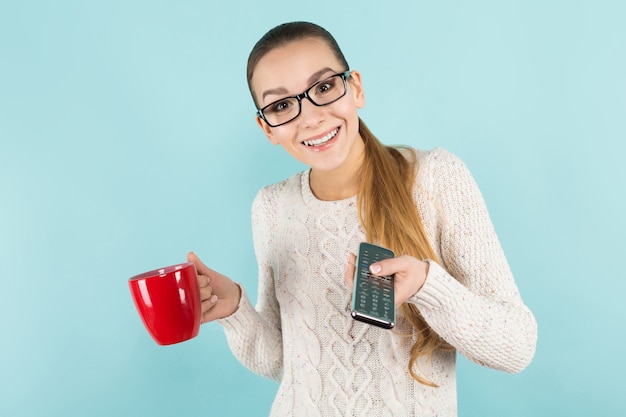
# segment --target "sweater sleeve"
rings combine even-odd
[[[254,246],[258,264],[259,275],[258,280],[258,298],[256,307],[252,307],[249,299],[243,288],[240,303],[237,311],[230,316],[218,321],[224,328],[230,348],[237,359],[250,370],[262,376],[278,381],[282,378],[283,357],[282,339],[279,304],[275,295],[273,271],[268,255],[270,232],[270,218],[272,211],[264,188],[256,197],[252,206],[252,221]]]
[[[445,268],[432,261],[424,286],[409,301],[417,305],[425,319],[438,334],[470,360],[485,366],[509,372],[520,372],[528,365],[534,356],[537,338],[537,323],[532,313],[523,302],[493,226],[481,193],[470,172],[460,159],[443,150],[436,150],[429,156],[430,160],[423,165],[425,172],[420,172],[431,207],[435,207],[438,225],[440,261]]]

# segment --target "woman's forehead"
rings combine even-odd
[[[270,89],[282,89],[293,92],[306,88],[328,73],[336,72],[344,70],[332,50],[325,41],[315,38],[308,38],[289,43],[273,49],[260,59],[254,70],[251,82],[253,89],[256,93],[257,99],[262,100],[263,91]],[[319,78],[314,80],[315,76]]]

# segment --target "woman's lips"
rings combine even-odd
[[[308,140],[301,142],[308,147],[316,147],[324,145],[335,137],[339,131],[339,128],[336,128],[330,132],[322,137],[314,140]]]

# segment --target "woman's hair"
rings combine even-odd
[[[365,154],[364,163],[361,169],[357,201],[357,207],[360,220],[366,232],[366,239],[388,247],[396,253],[412,255],[418,259],[437,259],[427,237],[413,198],[413,187],[417,170],[417,164],[414,153],[409,151],[402,152],[400,148],[383,145],[359,118],[359,132],[365,144]],[[249,56],[247,67],[247,81],[254,100],[254,94],[250,83],[256,66],[262,57],[272,50],[297,40],[316,38],[324,40],[346,70],[350,68],[336,41],[329,32],[317,25],[306,22],[293,22],[280,25],[270,30],[256,43]],[[422,356],[431,356],[434,351],[440,348],[448,348],[447,344],[431,329],[415,306],[405,302],[401,307],[403,314],[415,330],[416,339],[411,349],[408,367],[413,378],[422,384],[436,386],[433,382],[419,376],[415,370],[418,358]]]
[[[360,178],[357,204],[360,220],[366,230],[366,239],[388,247],[396,253],[412,255],[418,259],[438,259],[430,244],[413,198],[413,187],[418,168],[415,155],[412,151],[383,145],[359,118],[359,131],[365,145],[365,156]],[[403,314],[415,330],[416,339],[411,349],[408,367],[413,378],[422,384],[436,386],[433,382],[418,375],[415,371],[418,358],[422,356],[431,356],[438,349],[450,350],[450,347],[427,323],[416,306],[410,303],[404,303],[401,307]]]
[[[247,81],[252,97],[257,108],[259,108],[251,83],[254,70],[259,62],[266,54],[272,50],[297,40],[301,40],[307,38],[316,38],[321,39],[326,42],[344,68],[341,70],[348,70],[349,66],[340,48],[333,36],[323,28],[317,25],[306,22],[293,22],[279,25],[266,33],[254,46],[249,56],[247,64]]]

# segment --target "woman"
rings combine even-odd
[[[520,372],[534,356],[537,334],[535,318],[522,301],[480,193],[469,171],[459,159],[444,150],[398,149],[382,145],[359,118],[358,110],[366,103],[360,73],[350,69],[334,38],[324,29],[311,23],[295,22],[274,27],[254,46],[248,61],[248,84],[258,111],[257,122],[271,143],[281,146],[310,169],[260,191],[253,204],[253,236],[259,268],[259,299],[253,308],[243,288],[226,277],[206,267],[192,252],[188,258],[197,265],[203,302],[203,322],[220,320],[235,356],[254,372],[281,382],[272,409],[272,416],[456,416],[455,351],[480,364],[509,372]],[[355,251],[362,240],[387,246],[400,256],[371,265],[373,274],[395,275],[397,322],[395,330],[387,330],[352,320],[349,310]]]

